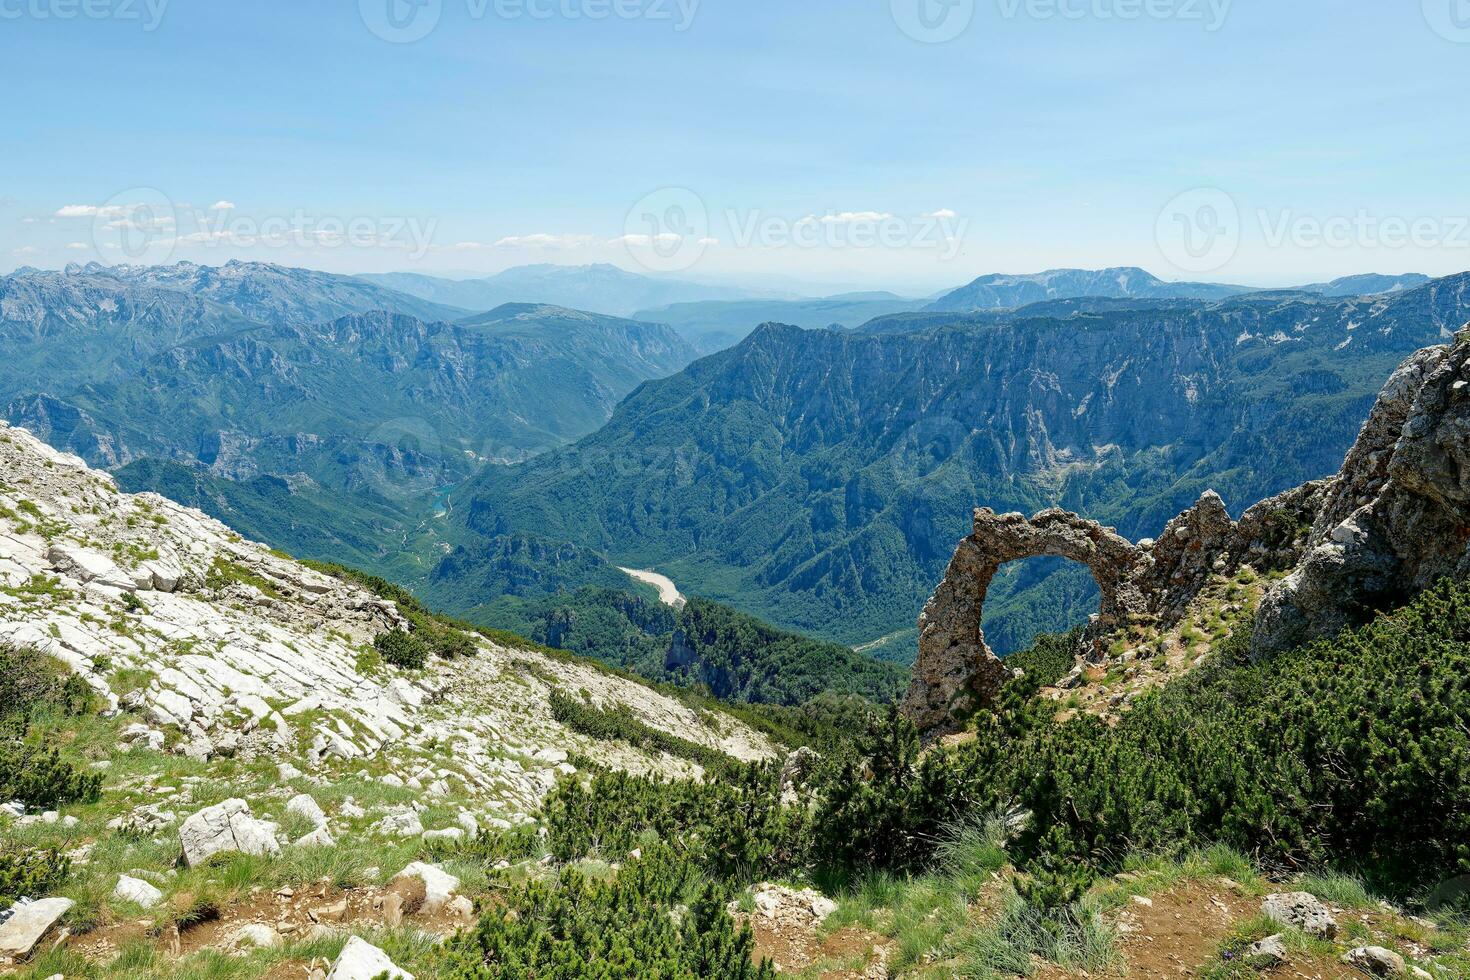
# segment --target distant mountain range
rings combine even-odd
[[[544,264],[516,267],[487,278],[458,280],[413,273],[363,274],[358,279],[432,302],[470,310],[489,310],[509,302],[555,305],[616,316],[629,316],[639,310],[676,303],[757,298],[770,293],[731,287],[706,285],[670,278],[658,278],[628,272],[609,264],[570,266]]]
[[[349,277],[242,262],[215,269],[184,264],[160,268],[73,267],[62,273],[29,270],[0,279],[0,401],[9,420],[96,464],[113,468],[150,458],[189,464],[213,476],[245,480],[268,476],[292,478],[295,492],[310,485],[398,500],[459,481],[484,462],[522,459],[591,432],[606,420],[616,403],[644,380],[673,373],[694,359],[696,351],[665,326],[536,305],[510,305],[474,316]],[[421,319],[418,314],[454,316],[459,322]]]
[[[1381,382],[1406,353],[1446,337],[1470,318],[1470,274],[1391,294],[1340,300],[1304,293],[1248,294],[1214,302],[1169,300],[1153,306],[1073,310],[1065,315],[956,316],[942,329],[903,333],[809,331],[775,324],[763,326],[738,346],[696,362],[677,375],[639,387],[601,430],[571,446],[516,466],[487,468],[451,496],[453,517],[469,540],[527,531],[605,553],[624,566],[658,568],[691,594],[727,601],[779,623],[853,643],[910,628],[976,504],[1029,511],[1057,504],[1115,524],[1132,536],[1150,535],[1206,488],[1216,488],[1236,509],[1337,468]],[[992,599],[1005,615],[986,621],[998,649],[1015,649],[1034,628],[1065,626],[1091,598],[1084,576],[1015,576],[1015,588],[1044,589],[1068,601],[1039,603],[992,589]]]
[[[1248,287],[1203,283],[1168,283],[1139,268],[1121,267],[1099,270],[1058,269],[1029,275],[985,275],[942,297],[924,309],[933,312],[961,312],[1015,308],[1049,300],[1083,297],[1157,299],[1220,299],[1252,290]]]
[[[784,300],[779,299],[714,301],[680,303],[642,310],[633,315],[637,319],[668,324],[703,352],[711,352],[733,346],[763,322],[780,322],[813,329],[830,327],[855,328],[874,318],[921,309],[926,301],[909,299],[887,292],[848,293],[820,299]]]
[[[1041,302],[1081,298],[1151,300],[1184,299],[1218,300],[1231,296],[1260,291],[1253,287],[1194,282],[1166,282],[1140,268],[1120,267],[1100,270],[1061,269],[1026,275],[985,275],[947,294],[924,308],[928,312],[964,312],[1020,308]],[[1387,293],[1416,287],[1429,281],[1429,277],[1416,274],[1394,276],[1370,274],[1340,278],[1331,282],[1300,287],[1297,291],[1318,293],[1333,298]]]

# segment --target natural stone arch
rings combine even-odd
[[[984,602],[990,583],[1001,565],[1011,561],[1044,556],[1058,556],[1088,565],[1102,595],[1099,617],[1090,633],[1096,636],[1117,625],[1148,615],[1148,602],[1139,585],[1150,564],[1148,553],[1107,527],[1058,509],[1042,511],[1029,519],[1018,513],[999,515],[989,509],[977,509],[972,534],[960,543],[943,581],[920,615],[919,652],[911,685],[903,703],[903,713],[923,731],[932,735],[952,731],[963,717],[994,698],[1008,673],[985,642],[982,623]]]

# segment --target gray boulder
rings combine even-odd
[[[219,853],[238,852],[251,855],[277,855],[281,849],[275,837],[275,824],[254,819],[248,804],[244,800],[232,799],[200,811],[187,819],[179,830],[186,864],[193,868]]]
[[[0,962],[19,962],[27,959],[45,937],[74,906],[73,900],[62,898],[48,898],[15,908],[10,916],[0,927]]]
[[[413,975],[397,967],[384,951],[357,936],[352,936],[347,942],[325,980],[373,980],[384,975],[390,980],[414,980]]]
[[[1408,971],[1407,964],[1401,955],[1384,948],[1375,946],[1357,947],[1341,957],[1343,963],[1374,977],[1393,977],[1406,975]]]
[[[1297,928],[1308,935],[1321,939],[1332,939],[1337,935],[1338,925],[1328,909],[1314,896],[1306,892],[1271,894],[1263,901],[1263,912],[1272,920],[1283,925]]]

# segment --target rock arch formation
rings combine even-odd
[[[1045,510],[1028,519],[1020,513],[998,515],[991,509],[977,509],[972,534],[960,543],[945,577],[920,617],[919,653],[911,685],[903,703],[903,713],[927,734],[943,733],[978,706],[992,700],[1008,673],[985,642],[981,620],[988,587],[1000,566],[1010,561],[1043,556],[1058,556],[1088,565],[1103,595],[1095,634],[1134,618],[1149,616],[1149,602],[1141,586],[1151,564],[1148,552],[1106,527],[1063,510]]]

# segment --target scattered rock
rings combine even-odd
[[[414,980],[413,975],[397,967],[381,949],[356,936],[351,936],[327,975],[325,980],[375,980],[382,975],[390,980]]]
[[[286,805],[285,812],[290,815],[296,816],[309,821],[315,826],[319,827],[326,823],[327,819],[325,814],[314,798],[306,794],[301,794],[292,798]]]
[[[140,879],[122,875],[119,879],[113,893],[113,897],[120,900],[131,902],[144,908],[152,908],[158,905],[163,899],[163,895],[160,890],[151,884]]]
[[[64,898],[47,898],[14,908],[11,915],[0,927],[0,961],[18,962],[28,958],[45,937],[74,906],[74,901]]]
[[[233,931],[224,944],[227,949],[243,953],[255,948],[266,949],[276,948],[284,942],[282,936],[276,929],[264,924],[256,923],[243,926]]]
[[[372,826],[371,831],[378,835],[401,837],[421,837],[425,830],[417,813],[412,809],[405,808],[391,812]]]
[[[753,887],[753,898],[756,915],[785,927],[805,928],[818,926],[837,909],[836,903],[812,889],[796,890],[770,883],[762,883]]]
[[[1282,934],[1276,934],[1253,943],[1246,949],[1244,955],[1248,963],[1259,968],[1270,968],[1286,962],[1288,957]]]
[[[273,823],[254,819],[248,804],[244,800],[232,799],[200,811],[187,819],[179,830],[186,864],[190,867],[197,866],[216,854],[230,852],[238,852],[251,855],[276,855],[280,850]]]
[[[455,894],[460,885],[460,880],[436,866],[422,862],[413,862],[390,881],[390,888],[405,878],[415,878],[423,883],[425,891],[421,910],[426,914],[434,914],[444,907]]]
[[[1392,977],[1404,975],[1408,972],[1406,963],[1402,956],[1385,948],[1374,946],[1357,947],[1343,955],[1340,961],[1375,977]]]
[[[1269,894],[1263,903],[1263,912],[1274,921],[1284,925],[1298,928],[1308,935],[1321,939],[1332,939],[1337,935],[1338,925],[1328,909],[1314,896],[1306,892]]]

